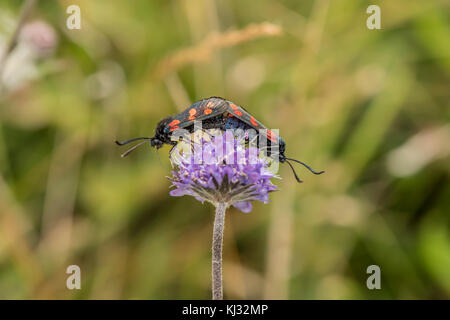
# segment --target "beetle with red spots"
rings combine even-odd
[[[293,172],[295,177],[298,182],[302,182],[298,177],[290,161],[293,161],[301,164],[315,174],[322,174],[324,171],[317,172],[301,161],[290,158],[285,156],[286,144],[284,140],[266,127],[242,107],[237,105],[230,101],[219,97],[211,97],[196,102],[184,111],[172,117],[165,118],[158,123],[153,137],[141,137],[122,142],[115,141],[118,145],[122,145],[139,140],[144,140],[149,141],[151,146],[159,149],[165,144],[172,145],[176,145],[177,142],[171,140],[171,135],[175,130],[183,128],[192,133],[194,129],[194,121],[202,121],[202,129],[219,129],[224,131],[230,129],[253,129],[263,133],[264,139],[267,139],[267,145],[278,144],[278,153],[270,156],[276,156],[281,164],[287,162]],[[146,141],[143,141],[126,152],[121,156],[124,157]]]

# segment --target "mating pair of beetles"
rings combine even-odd
[[[148,140],[152,147],[159,149],[165,144],[172,145],[176,145],[177,142],[171,140],[172,132],[178,129],[184,128],[192,131],[194,126],[194,120],[201,121],[203,129],[219,129],[224,131],[228,129],[241,129],[246,130],[252,128],[258,130],[263,129],[265,133],[264,138],[271,144],[278,144],[279,151],[276,155],[280,163],[287,163],[290,167],[297,181],[302,182],[298,177],[292,165],[289,161],[293,161],[303,165],[313,173],[317,175],[323,173],[324,171],[317,172],[302,162],[285,156],[286,144],[284,140],[269,130],[242,107],[237,105],[230,101],[219,97],[211,97],[194,103],[184,111],[172,117],[168,117],[160,121],[157,126],[153,137],[141,137],[132,139],[122,142],[116,141],[117,144],[121,146],[139,140],[147,140],[138,144],[130,149],[121,156],[124,157]]]

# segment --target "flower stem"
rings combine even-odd
[[[227,207],[226,203],[221,202],[216,205],[215,219],[214,222],[213,234],[212,249],[212,300],[223,300],[222,272],[222,255],[223,237],[225,218],[225,212]]]

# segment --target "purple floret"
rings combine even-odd
[[[216,157],[215,147],[216,143],[215,138],[210,141],[202,140],[203,160],[203,164],[194,164],[194,154],[185,153],[175,150],[178,156],[178,164],[176,170],[172,172],[173,177],[169,178],[172,182],[174,189],[170,191],[170,196],[180,196],[189,195],[194,197],[201,202],[208,201],[215,205],[220,202],[232,205],[243,212],[249,212],[253,209],[250,201],[257,200],[268,204],[269,193],[277,190],[277,187],[271,183],[270,178],[278,177],[267,169],[268,163],[266,159],[256,156],[251,158],[250,151],[254,152],[253,155],[258,155],[251,147],[246,149],[240,142],[241,138],[236,138],[232,140],[233,148],[229,148],[231,153],[225,154]],[[238,165],[237,158],[238,151],[246,155]],[[225,135],[218,141],[225,143]],[[234,159],[233,163],[227,163],[226,159]],[[222,150],[227,150],[224,146]]]

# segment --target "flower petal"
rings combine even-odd
[[[168,193],[172,196],[178,197],[186,195],[190,194],[189,193],[187,190],[179,189],[176,189],[172,190]]]
[[[252,208],[252,204],[248,201],[243,201],[245,202],[238,202],[233,204],[234,207],[241,211],[245,213],[247,213],[251,212]]]

